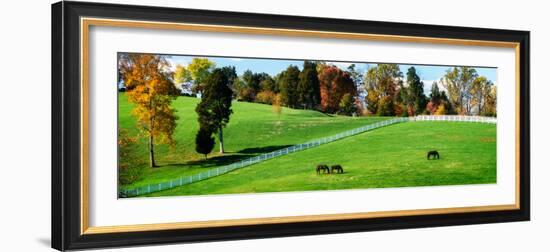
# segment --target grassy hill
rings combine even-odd
[[[396,187],[492,183],[496,183],[496,125],[486,124],[451,122],[409,122],[394,125],[368,132],[314,148],[274,159],[234,171],[228,174],[188,185],[147,195],[155,196],[217,194],[337,189]],[[314,168],[317,163],[342,164],[345,174],[316,175]],[[426,151],[437,149],[441,156],[440,160],[426,160]],[[300,115],[289,116],[288,126],[294,130],[303,129],[300,122],[291,120]],[[339,123],[320,124],[328,130],[336,129]],[[311,117],[320,122],[324,122],[322,115]],[[317,127],[312,128],[311,133],[317,133]],[[330,133],[321,130],[320,134],[329,135]],[[292,137],[296,132],[287,131]],[[249,125],[251,121],[237,125]],[[290,114],[297,111],[284,111]],[[239,128],[232,128],[234,133]],[[309,130],[305,136],[310,136]],[[245,104],[238,104],[244,108]],[[351,119],[349,123],[357,121]],[[255,132],[253,127],[250,132]]]
[[[161,145],[157,146],[155,150],[157,163],[161,167],[152,169],[147,168],[143,179],[125,187],[133,187],[162,182],[185,175],[190,175],[214,167],[229,164],[242,159],[311,140],[331,135],[379,121],[387,119],[378,117],[358,117],[332,116],[315,111],[283,108],[280,115],[273,112],[271,106],[254,103],[240,102],[233,102],[232,108],[234,112],[224,132],[226,154],[222,155],[218,153],[218,144],[206,162],[203,156],[195,152],[194,138],[198,128],[197,116],[195,112],[196,105],[200,100],[196,98],[186,97],[179,97],[171,104],[177,111],[179,118],[174,137],[177,143],[174,149]],[[119,127],[127,130],[131,136],[137,135],[136,122],[131,113],[133,106],[128,101],[125,93],[119,93]],[[148,153],[146,139],[141,139],[131,150],[130,157],[136,165],[148,167]]]

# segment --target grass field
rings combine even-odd
[[[132,184],[123,186],[123,188],[128,188],[167,181],[185,175],[195,174],[213,167],[224,165],[253,156],[311,140],[331,135],[379,121],[387,119],[378,117],[361,117],[331,116],[315,111],[283,108],[280,115],[273,112],[271,106],[253,103],[239,102],[233,102],[232,108],[234,112],[224,132],[226,154],[218,155],[218,144],[205,162],[203,155],[199,155],[195,151],[194,137],[198,129],[197,116],[195,112],[196,105],[200,100],[196,98],[186,97],[179,97],[171,104],[177,111],[179,118],[174,137],[177,143],[174,149],[162,145],[156,146],[155,150],[157,163],[160,167],[152,169],[148,167],[142,179]],[[128,102],[124,93],[119,93],[119,127],[128,130],[129,134],[133,136],[137,134],[135,119],[131,116],[132,105]],[[131,150],[130,158],[137,165],[147,167],[148,163],[148,153],[146,140],[142,139]]]
[[[491,124],[464,123],[458,122],[409,122],[389,126],[318,147],[278,158],[240,169],[225,175],[169,190],[154,193],[147,196],[192,195],[241,193],[338,189],[395,187],[469,184],[496,183],[496,126]],[[316,175],[314,168],[317,163],[342,164],[345,174]],[[426,150],[437,149],[441,156],[440,160],[426,161]]]

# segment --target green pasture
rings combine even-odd
[[[234,171],[228,174],[188,185],[151,194],[149,196],[189,195],[269,192],[369,188],[445,185],[496,183],[496,125],[487,124],[456,122],[408,122],[394,125],[361,134],[315,148],[287,155]],[[314,169],[318,163],[339,164],[344,167],[344,174],[327,174],[317,175]],[[426,152],[433,149],[438,150],[441,156],[440,160],[426,160]]]
[[[174,136],[177,144],[173,149],[165,145],[157,145],[155,151],[157,168],[147,168],[142,179],[132,184],[122,186],[128,188],[163,182],[185,175],[190,175],[205,171],[211,168],[228,164],[253,156],[338,133],[387,119],[383,117],[352,117],[327,115],[316,111],[296,109],[282,108],[282,114],[274,113],[271,105],[233,101],[232,108],[234,112],[231,117],[230,122],[224,130],[225,147],[226,153],[220,156],[217,138],[215,148],[205,161],[204,156],[196,153],[194,139],[198,128],[197,115],[195,111],[196,104],[201,100],[190,97],[179,97],[171,104],[177,111],[179,118]],[[124,93],[119,93],[119,127],[127,130],[132,137],[138,134],[135,120],[131,113],[133,106],[128,100]],[[147,141],[143,137],[131,150],[130,159],[134,165],[148,167],[148,156]]]

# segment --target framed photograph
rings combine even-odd
[[[258,238],[518,221],[529,221],[529,32],[505,30],[244,13],[62,1],[52,5],[52,248],[62,250],[163,243]]]

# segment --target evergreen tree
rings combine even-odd
[[[205,128],[199,128],[195,138],[195,148],[196,152],[204,155],[206,160],[207,159],[207,155],[213,150],[215,142],[214,138],[212,137],[212,133],[209,129]]]
[[[232,96],[232,90],[229,86],[229,80],[224,70],[218,68],[214,70],[205,83],[201,102],[197,105],[196,110],[200,127],[206,130],[210,130],[212,132],[218,132],[218,136],[220,143],[220,153],[224,153],[224,148],[223,129],[229,121],[231,113],[233,112],[231,108]]]
[[[316,69],[317,65],[315,62],[308,61],[304,61],[303,68],[302,72],[299,75],[299,80],[297,90],[298,104],[306,108],[310,109],[314,108],[318,106],[320,102],[320,90],[319,83],[318,74]]]
[[[407,75],[407,83],[408,85],[407,90],[408,90],[407,94],[408,98],[406,102],[408,106],[412,106],[412,110],[414,113],[414,115],[421,114],[426,107],[427,102],[427,98],[424,94],[424,83],[420,79],[414,67],[410,67],[407,72],[406,77]]]
[[[299,78],[300,71],[297,66],[290,65],[282,74],[279,79],[279,86],[281,98],[281,103],[286,106],[293,108],[297,107],[298,103],[297,86],[298,86]]]

